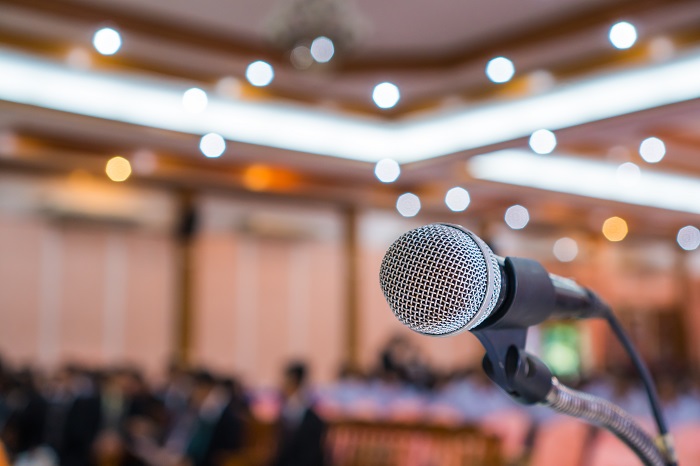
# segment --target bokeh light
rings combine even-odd
[[[609,32],[609,39],[613,46],[618,49],[627,49],[633,46],[637,39],[637,32],[635,26],[628,22],[623,21],[617,23],[612,26]]]
[[[182,100],[183,106],[187,112],[195,114],[203,112],[206,108],[208,104],[208,98],[206,93],[202,89],[196,88],[191,88],[184,92]]]
[[[486,75],[493,83],[504,83],[510,81],[514,75],[515,69],[513,62],[505,57],[496,57],[489,61],[486,67]]]
[[[230,76],[225,76],[218,81],[215,86],[215,91],[219,94],[227,97],[234,98],[240,98],[242,91],[242,85],[240,80],[234,77]]]
[[[398,102],[400,98],[400,92],[397,86],[388,82],[383,82],[374,87],[372,97],[376,105],[381,108],[386,109],[394,107]]]
[[[635,164],[630,162],[626,162],[618,166],[616,173],[616,178],[619,184],[624,187],[629,188],[636,186],[640,183],[641,179],[641,171],[639,167]]]
[[[246,78],[253,86],[262,87],[269,85],[272,81],[274,77],[274,71],[272,67],[269,63],[262,61],[256,61],[247,66],[246,72]]]
[[[290,56],[290,60],[295,69],[302,70],[306,70],[313,65],[314,59],[311,54],[310,49],[305,46],[301,45],[296,47],[291,51]]]
[[[377,162],[375,166],[375,175],[380,181],[385,183],[389,183],[393,182],[397,180],[400,174],[400,167],[398,163],[394,160],[389,158],[385,158]]]
[[[199,147],[201,151],[206,157],[211,158],[216,158],[222,155],[226,148],[226,144],[224,138],[218,134],[214,133],[208,133],[201,138]]]
[[[698,249],[700,246],[700,231],[698,228],[689,225],[681,228],[677,235],[677,242],[681,248],[687,251],[692,251]]]
[[[150,175],[156,170],[158,163],[157,157],[155,153],[146,149],[140,149],[135,151],[131,157],[133,172],[143,175]]]
[[[661,139],[654,137],[649,137],[640,143],[639,154],[647,163],[658,163],[663,159],[666,153],[666,148],[664,143]]]
[[[92,64],[91,52],[82,47],[74,47],[69,50],[66,56],[66,62],[69,66],[77,69],[81,69],[85,70],[90,68]]]
[[[128,179],[132,173],[132,169],[130,164],[128,160],[123,157],[119,156],[115,156],[108,161],[106,165],[105,171],[108,177],[113,181],[118,182],[122,182]]]
[[[265,165],[255,164],[246,169],[243,176],[243,184],[249,189],[255,191],[261,191],[269,188],[273,181],[273,173],[271,169]]]
[[[554,243],[553,248],[553,254],[559,261],[564,262],[571,262],[577,257],[578,253],[578,247],[577,242],[573,239],[568,237],[564,237],[559,239]]]
[[[397,210],[402,216],[407,217],[413,217],[418,214],[421,208],[420,200],[418,196],[412,193],[404,193],[398,197],[396,205]]]
[[[555,134],[547,129],[541,129],[533,132],[529,139],[529,144],[531,148],[535,153],[544,155],[545,154],[549,154],[556,148],[557,142]]]
[[[454,187],[447,191],[445,198],[445,202],[448,208],[453,211],[458,212],[466,210],[470,203],[470,196],[467,190],[463,188],[459,187]]]
[[[628,232],[628,226],[625,220],[619,217],[612,217],[605,220],[602,227],[602,232],[606,239],[612,242],[618,242],[623,240],[627,236]]]
[[[103,55],[113,55],[121,48],[122,42],[121,36],[118,31],[112,28],[102,28],[95,32],[93,39],[93,45],[98,52]]]
[[[332,40],[324,36],[320,36],[313,40],[310,49],[310,53],[314,60],[319,63],[325,63],[329,62],[332,58],[334,54],[335,49]]]
[[[529,213],[527,209],[521,205],[515,205],[508,208],[505,214],[504,219],[506,223],[511,229],[518,230],[523,229],[529,222],[530,218]]]

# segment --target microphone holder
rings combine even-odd
[[[667,466],[675,463],[675,460],[667,460],[652,438],[622,409],[607,400],[570,389],[559,382],[544,362],[525,351],[527,328],[508,328],[471,330],[487,350],[482,363],[485,372],[489,378],[515,400],[523,404],[543,404],[563,414],[582,419],[597,426],[607,429],[632,449],[645,466]]]

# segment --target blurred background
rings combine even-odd
[[[511,402],[481,376],[482,347],[470,333],[434,339],[410,333],[394,318],[379,289],[378,270],[385,250],[403,231],[432,222],[457,223],[483,237],[497,254],[537,259],[551,272],[574,279],[597,292],[614,307],[656,377],[685,465],[700,461],[700,399],[699,394],[700,345],[700,9],[698,0],[499,0],[490,2],[363,0],[218,1],[152,0],[0,0],[0,428],[8,462],[18,464],[148,464],[577,465],[637,464],[620,443],[593,428]],[[549,322],[530,331],[528,345],[565,381],[617,401],[645,423],[650,416],[627,357],[601,321]]]

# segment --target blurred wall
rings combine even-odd
[[[70,180],[58,184],[48,179],[0,176],[0,353],[14,363],[39,365],[48,368],[71,361],[93,364],[133,362],[158,375],[175,352],[175,310],[179,297],[174,232],[177,219],[174,195],[125,186],[104,188],[99,182]],[[203,195],[196,199],[197,218],[193,244],[192,361],[238,376],[251,385],[275,386],[282,365],[292,357],[311,361],[315,378],[322,383],[333,379],[346,358],[347,266],[344,214],[333,206]],[[573,277],[597,291],[618,309],[645,312],[682,308],[688,337],[700,333],[700,254],[679,253],[671,246],[646,242],[615,245],[579,236],[580,256],[571,264],[556,263],[551,252],[552,237],[534,232],[496,229],[486,233],[499,254],[531,257],[541,261],[553,272]],[[450,368],[478,363],[483,351],[475,338],[467,333],[448,338],[427,338],[412,333],[399,324],[384,301],[378,282],[379,265],[386,249],[400,233],[431,220],[402,219],[394,212],[367,210],[359,214],[358,303],[358,355],[363,368],[375,368],[381,347],[394,334],[404,334],[425,350],[428,359],[437,367]],[[601,365],[607,357],[606,330],[598,321],[581,324],[588,364]],[[687,337],[688,352],[699,364],[700,349]],[[473,229],[467,212],[459,218],[435,219],[462,223]]]

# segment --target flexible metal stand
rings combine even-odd
[[[585,420],[600,427],[604,428],[612,433],[623,442],[640,458],[645,466],[666,466],[668,463],[652,439],[624,410],[604,399],[571,389],[559,383],[557,379],[552,377],[552,387],[544,403],[556,411],[567,415]]]
[[[501,329],[486,329],[473,331],[487,350],[482,364],[488,377],[517,401],[524,404],[543,404],[561,413],[584,420],[608,430],[631,448],[645,466],[668,466],[676,463],[672,452],[662,451],[653,440],[625,411],[607,400],[570,389],[561,384],[542,361],[524,350],[527,329],[505,328]]]

